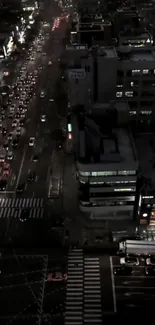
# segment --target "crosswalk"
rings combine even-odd
[[[102,323],[102,315],[101,300],[101,296],[100,275],[100,271],[99,258],[97,257],[85,257],[84,262],[84,325],[91,325],[89,324],[101,325]]]
[[[88,257],[84,257],[83,250],[81,249],[71,249],[68,254],[68,275],[66,291],[65,317],[65,325],[101,325],[102,323],[101,293],[100,282],[100,273],[99,258]]]
[[[65,325],[82,325],[83,323],[83,250],[81,249],[74,249],[69,251],[68,256],[68,276],[66,292],[66,297],[65,316]]]
[[[32,218],[39,219],[43,218],[44,208],[43,209],[44,203],[43,198],[13,198],[15,199],[9,198],[1,198],[0,201],[0,218],[5,218],[20,219],[21,214],[24,208],[26,208],[30,209],[29,214],[29,218]]]
[[[11,207],[18,208],[33,208],[42,207],[43,205],[43,198],[13,198],[15,199],[9,198],[0,198],[0,208],[13,208]]]

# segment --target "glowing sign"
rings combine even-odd
[[[68,132],[72,132],[72,125],[70,124],[68,124]]]
[[[69,75],[69,79],[80,79],[85,78],[85,69],[69,69],[68,73]]]

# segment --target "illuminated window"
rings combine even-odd
[[[82,176],[90,176],[90,172],[79,171],[79,175]]]
[[[129,111],[129,116],[132,116],[137,114],[137,112],[135,111]]]
[[[124,92],[116,92],[116,96],[117,98],[122,97],[123,93]]]
[[[126,91],[125,94],[126,97],[133,97],[133,91]]]
[[[122,84],[118,84],[117,86],[118,88],[122,88],[124,86]]]
[[[143,115],[151,115],[152,114],[152,110],[145,111],[143,110],[139,112]]]
[[[139,75],[140,74],[140,70],[139,69],[137,70],[132,70],[132,75]]]
[[[118,175],[126,176],[127,175],[135,175],[136,173],[136,171],[132,170],[128,170],[130,171],[118,171]]]
[[[149,72],[149,70],[148,69],[144,69],[143,72],[143,74],[148,74]]]
[[[101,171],[97,172],[92,172],[92,176],[94,177],[95,176],[113,176],[117,175],[117,171]]]

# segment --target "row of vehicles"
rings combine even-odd
[[[131,239],[124,240],[119,243],[119,247],[118,254],[120,257],[120,266],[115,268],[114,269],[114,274],[117,275],[132,275],[133,273],[133,268],[137,266],[139,266],[141,258],[143,260],[144,264],[144,271],[145,275],[154,276],[155,274],[155,242],[153,241],[146,241],[140,240],[140,238],[136,239],[138,240],[129,240]]]
[[[37,83],[38,75],[40,69],[34,68],[29,70],[28,66],[35,56],[37,47],[41,48],[43,41],[42,31],[40,31],[38,36],[33,42],[30,48],[29,48],[27,57],[14,84],[10,87],[7,96],[4,97],[0,109],[0,141],[1,145],[0,150],[0,164],[2,171],[0,174],[0,190],[3,191],[6,189],[10,168],[8,168],[6,173],[6,164],[11,163],[14,157],[14,151],[20,144],[20,138],[24,135],[25,131],[26,125],[30,122],[27,115],[31,101],[35,95],[36,81]],[[32,173],[29,173],[28,178],[30,182],[34,180],[36,176]],[[34,146],[36,140],[32,137],[29,141],[29,146]],[[24,188],[24,185],[21,183],[17,191],[21,192]],[[35,161],[37,160],[35,157]]]

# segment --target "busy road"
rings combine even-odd
[[[9,218],[10,212],[8,208],[12,209],[12,214],[23,221],[26,221],[26,215],[35,218],[43,218],[43,201],[47,199],[49,191],[50,175],[55,165],[63,164],[62,157],[62,146],[53,135],[55,131],[60,130],[60,118],[55,97],[57,91],[56,87],[58,80],[62,78],[60,67],[60,59],[65,51],[65,47],[62,41],[65,37],[68,21],[67,16],[63,15],[59,17],[54,17],[49,21],[41,22],[38,34],[32,43],[18,75],[12,86],[10,86],[9,97],[6,103],[1,108],[1,114],[2,118],[0,122],[1,132],[0,168],[1,175],[0,182],[1,204],[1,218]],[[25,212],[23,217],[22,209],[32,209],[32,211]],[[61,168],[57,170],[59,174]]]

